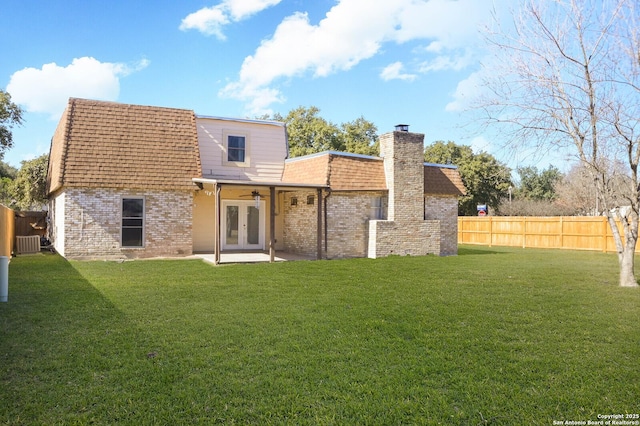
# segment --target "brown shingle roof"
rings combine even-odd
[[[466,194],[465,188],[457,168],[435,165],[425,165],[424,170],[425,194],[442,195],[450,195],[461,196]]]
[[[299,183],[325,185],[329,185],[332,190],[386,190],[386,184],[382,159],[329,151],[291,159],[286,162],[282,180],[289,183]]]
[[[282,181],[290,183],[299,183],[325,185],[329,185],[333,191],[366,190],[372,191],[387,190],[383,159],[376,157],[365,156],[330,151],[292,159],[286,161]],[[424,168],[425,194],[458,196],[465,195],[465,189],[457,169],[451,166],[433,165],[425,164]]]
[[[334,190],[386,190],[387,188],[384,170],[384,164],[382,158],[372,158],[352,156],[336,155],[335,154],[330,156],[330,172],[329,181],[330,187]]]
[[[282,181],[288,183],[299,183],[319,185],[328,185],[328,167],[329,155],[309,155],[311,156],[300,157],[286,161],[282,177]]]
[[[64,186],[69,187],[153,189],[193,189],[192,177],[201,177],[201,170],[194,111],[188,110],[136,105],[71,98],[52,139],[47,187],[47,192],[51,193]]]

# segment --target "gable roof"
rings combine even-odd
[[[201,169],[194,112],[189,110],[125,104],[110,102],[71,98],[52,139],[47,184],[47,194],[51,193],[63,187],[153,189],[193,190],[192,178],[201,176]]]

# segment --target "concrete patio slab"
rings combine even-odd
[[[268,253],[256,252],[230,252],[226,253],[221,253],[220,258],[220,264],[241,263],[267,263],[270,261],[270,257]],[[315,258],[311,257],[288,253],[281,252],[276,253],[275,260],[277,262],[303,260],[315,260]],[[194,257],[200,258],[209,263],[214,264],[215,255],[212,253],[208,253],[204,254],[194,254]]]

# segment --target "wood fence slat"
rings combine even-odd
[[[603,240],[603,250],[605,253],[608,249],[608,241],[607,232],[609,228],[608,225],[607,221],[605,217],[602,217],[602,231],[601,229],[602,235],[601,233]]]
[[[585,250],[616,251],[613,242],[613,236],[606,217],[581,216],[543,217],[524,217],[491,216],[487,217],[458,217],[458,243],[463,244],[510,246],[529,248],[554,248]],[[640,253],[640,246],[635,251]]]
[[[0,205],[0,256],[4,256],[11,257],[15,238],[15,226],[14,211],[3,205]]]

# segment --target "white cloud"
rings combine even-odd
[[[483,136],[477,136],[470,141],[470,145],[474,153],[486,152],[488,153],[492,151],[494,147],[492,143]]]
[[[452,101],[446,105],[445,110],[451,112],[458,112],[466,110],[469,106],[469,102],[470,102],[478,97],[482,89],[482,71],[478,71],[473,73],[466,78],[458,83],[455,93],[453,95],[453,101]]]
[[[274,112],[269,106],[275,103],[281,103],[285,100],[281,92],[276,89],[265,87],[243,86],[236,82],[228,85],[220,91],[219,95],[223,97],[228,97],[238,99],[247,102],[246,109],[250,115],[257,116],[266,114],[270,115]]]
[[[479,24],[489,18],[491,3],[485,0],[435,0],[421,1],[403,0],[405,7],[401,8],[397,17],[399,25],[394,38],[400,42],[405,42],[410,40],[423,39],[435,41],[436,43],[431,43],[431,49],[458,48],[474,42],[478,37],[477,31]]]
[[[441,52],[445,48],[442,42],[440,41],[434,41],[429,44],[429,45],[425,47],[425,51],[430,52],[437,53]]]
[[[413,81],[417,76],[413,74],[402,73],[403,67],[404,67],[402,63],[398,61],[391,64],[384,68],[379,76],[385,81],[387,81],[396,79],[408,81]]]
[[[242,65],[238,81],[229,84],[220,91],[220,95],[250,102],[255,108],[256,102],[251,101],[253,94],[261,95],[267,92],[272,98],[281,100],[282,96],[278,89],[268,88],[278,78],[289,78],[309,72],[316,77],[324,77],[338,71],[346,71],[364,59],[370,58],[380,50],[382,44],[393,31],[395,23],[389,16],[397,12],[398,6],[391,2],[377,0],[379,6],[371,7],[371,0],[342,0],[339,4],[333,7],[318,25],[311,25],[307,13],[296,13],[284,19],[278,26],[271,39],[263,41],[252,56],[246,57]],[[264,111],[250,110],[255,114]]]
[[[221,29],[232,22],[237,22],[247,18],[263,10],[276,5],[282,0],[226,0],[215,6],[205,7],[190,14],[183,19],[179,28],[184,31],[195,29],[206,35],[215,35],[218,39],[223,40],[226,38]]]
[[[421,73],[426,73],[430,72],[451,70],[454,71],[461,71],[474,63],[477,58],[472,54],[470,50],[466,50],[461,54],[452,56],[446,55],[438,56],[431,60],[426,61],[422,63],[419,69]]]
[[[183,19],[179,28],[180,30],[185,31],[191,29],[197,30],[206,35],[213,35],[222,40],[226,38],[222,32],[222,27],[230,22],[227,16],[219,6],[211,7],[211,8],[206,7],[190,14]]]
[[[252,55],[245,58],[236,81],[230,83],[220,91],[220,95],[253,103],[253,95],[262,98],[257,104],[265,104],[269,97],[281,101],[282,95],[276,85],[279,80],[288,79],[307,74],[317,77],[324,77],[337,72],[347,71],[362,61],[379,54],[387,43],[403,43],[415,40],[423,40],[429,44],[421,50],[423,54],[440,55],[423,64],[418,71],[423,72],[449,69],[460,70],[472,63],[475,56],[473,46],[478,40],[477,28],[480,23],[489,16],[490,4],[483,0],[339,0],[318,24],[311,24],[308,14],[299,12],[285,18],[278,26],[270,39],[264,40]],[[398,78],[409,80],[415,78],[415,73],[402,72],[402,65],[395,63],[385,69],[381,77],[387,80]]]
[[[222,4],[226,5],[233,20],[238,21],[245,19],[263,10],[281,3],[281,0],[225,0]]]
[[[13,102],[23,105],[28,112],[47,113],[53,119],[58,119],[66,107],[69,97],[77,97],[107,100],[117,100],[119,93],[119,79],[132,73],[144,69],[150,62],[145,59],[131,66],[121,63],[103,63],[91,57],[74,58],[72,63],[65,67],[59,66],[55,63],[44,64],[41,69],[28,68],[15,72],[11,77],[6,89],[11,93]]]

